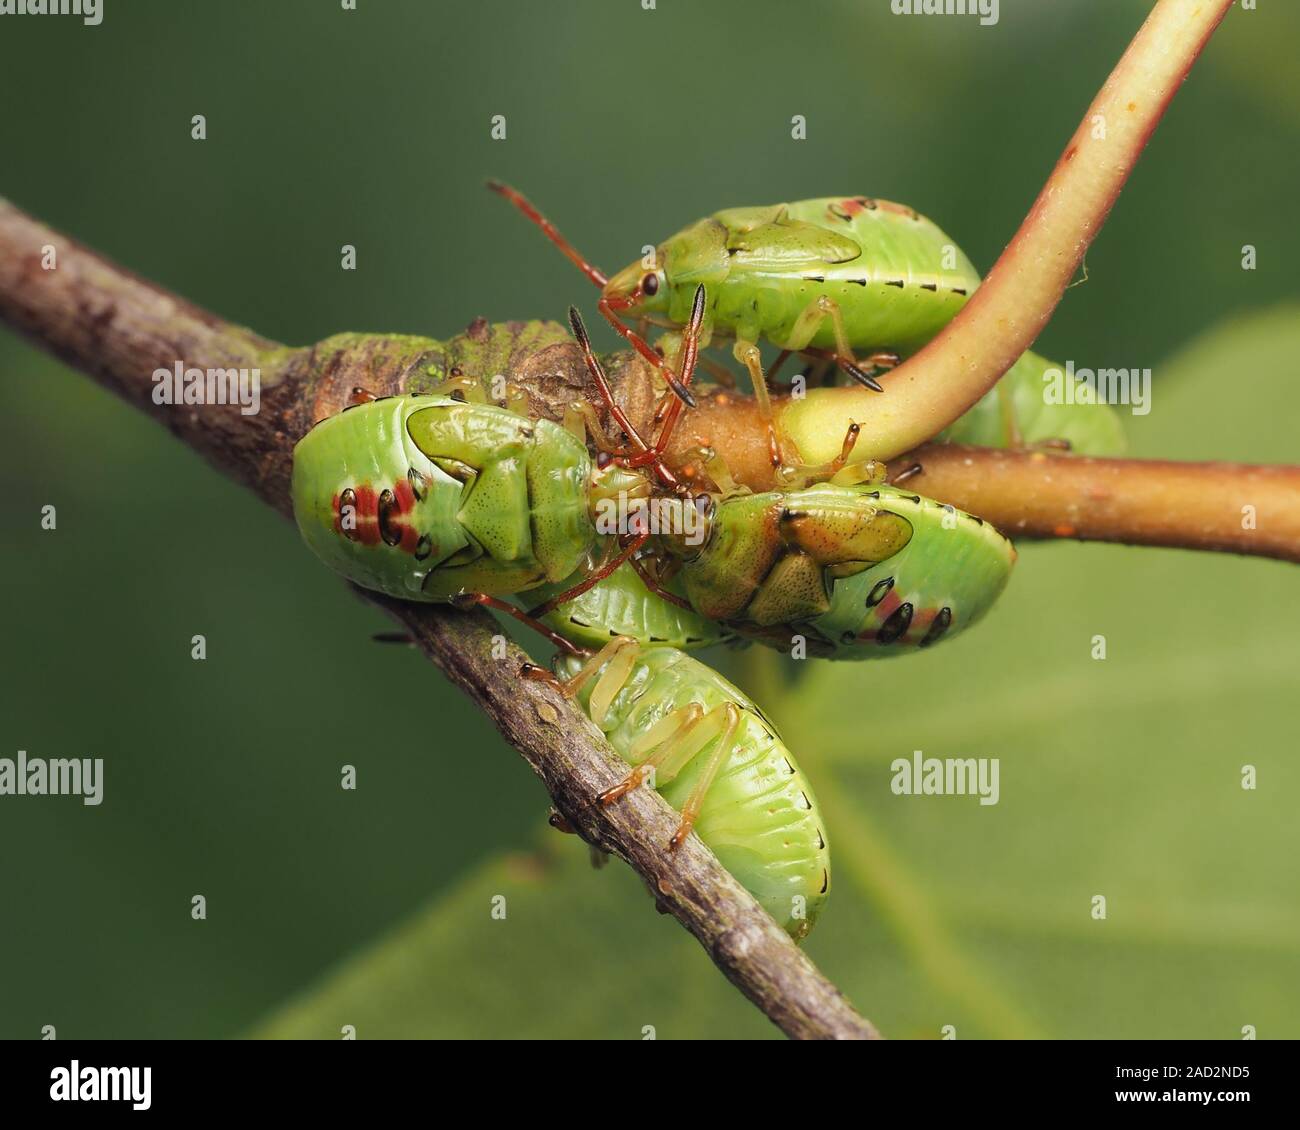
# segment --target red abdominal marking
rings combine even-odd
[[[337,534],[367,546],[387,544],[413,555],[419,541],[419,533],[406,519],[413,509],[416,500],[409,480],[405,477],[396,481],[391,489],[377,493],[370,484],[360,484],[332,496],[331,506],[334,516],[334,529]],[[352,495],[345,502],[353,507],[352,528],[344,529],[343,515],[346,495]]]
[[[398,545],[402,552],[414,555],[420,535],[407,519],[414,508],[416,499],[409,478],[403,477],[394,484],[394,511],[390,519],[390,524],[400,530],[400,541]]]
[[[871,610],[872,620],[876,626],[860,632],[856,638],[859,642],[877,642],[883,630],[886,639],[878,641],[883,645],[894,643],[911,644],[924,639],[928,631],[942,612],[943,608],[914,608],[910,614],[900,611],[905,603],[895,589],[891,589]],[[897,630],[902,625],[904,630]]]

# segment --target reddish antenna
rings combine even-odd
[[[683,402],[694,403],[686,387],[692,379],[698,355],[698,341],[706,305],[705,288],[701,285],[697,289],[690,319],[684,331],[682,356],[683,376],[680,389],[687,394],[675,403],[653,446],[647,442],[615,401],[606,373],[592,350],[588,335],[580,314],[575,307],[570,307],[569,318],[574,335],[581,349],[589,371],[611,416],[638,450],[636,454],[616,456],[620,465],[630,467],[652,466],[662,482],[681,493],[690,493],[662,461]]]
[[[509,201],[530,220],[539,227],[552,243],[599,288],[604,288],[609,278],[598,268],[588,262],[582,255],[538,209],[522,194],[510,186],[495,180],[488,180],[487,187]]]
[[[697,407],[697,401],[686,388],[687,382],[680,381],[665,361],[641,336],[619,318],[616,310],[629,308],[641,293],[639,284],[631,294],[615,299],[602,295],[597,307],[611,325],[650,363],[656,368],[677,397],[691,407]],[[549,219],[519,191],[499,181],[489,180],[486,186],[513,204],[523,215],[540,228],[549,240],[593,283],[603,291],[609,281],[604,272],[587,261]]]

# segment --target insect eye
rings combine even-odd
[[[392,523],[393,514],[396,508],[396,502],[394,494],[391,490],[384,490],[381,494],[378,501],[378,521],[381,537],[385,544],[392,546],[400,544],[402,537],[401,529]]]
[[[644,276],[641,283],[641,287],[642,293],[648,296],[654,296],[657,292],[659,288],[659,279],[657,273],[649,273]]]

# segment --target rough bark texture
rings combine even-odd
[[[70,364],[110,387],[206,456],[219,470],[245,483],[266,502],[288,515],[292,446],[314,421],[339,409],[354,385],[382,393],[425,388],[455,367],[478,373],[502,372],[554,398],[586,384],[581,361],[559,327],[543,323],[477,324],[451,343],[394,335],[339,335],[310,348],[290,349],[228,324],[114,265],[0,200],[0,318]],[[591,804],[599,791],[616,783],[626,769],[583,714],[548,685],[514,678],[527,655],[512,646],[504,662],[491,657],[495,623],[485,614],[393,602],[362,593],[404,624],[430,658],[485,710],[546,784],[560,813],[586,840],[624,859],[640,874],[659,906],[692,932],[724,974],[787,1035],[798,1038],[876,1038],[878,1034],[694,836],[675,854],[666,850],[678,819],[656,794],[640,789],[610,808]],[[260,367],[263,375],[261,412],[244,417],[237,406],[171,407],[152,403],[154,369],[171,369],[178,360],[195,367]],[[56,249],[57,268],[47,271],[42,264],[45,246]]]

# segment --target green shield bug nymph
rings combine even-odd
[[[513,593],[570,575],[594,545],[596,535],[587,516],[586,491],[592,467],[586,448],[560,425],[530,420],[501,409],[433,395],[388,397],[357,405],[318,423],[295,448],[292,488],[295,516],[306,543],[332,568],[364,587],[409,600],[445,600],[464,592]]]
[[[575,646],[538,620],[559,605],[578,597],[630,559],[649,539],[649,532],[599,529],[598,519],[609,503],[648,497],[659,486],[690,496],[662,462],[659,449],[646,446],[593,462],[581,437],[594,421],[579,414],[562,426],[546,420],[533,420],[506,409],[437,394],[376,397],[357,389],[351,407],[317,424],[295,447],[292,484],[293,512],[307,545],[331,567],[360,586],[403,599],[488,605],[522,620],[568,651]],[[558,581],[576,572],[581,579],[526,614],[500,598]],[[689,380],[704,297],[701,289],[688,331],[685,371]],[[601,373],[600,391],[616,420],[624,420]]]
[[[818,198],[790,203],[725,209],[686,227],[656,246],[653,262],[637,261],[610,277],[588,263],[517,190],[493,183],[492,188],[513,202],[601,289],[600,311],[668,380],[672,371],[622,319],[647,321],[675,332],[684,324],[696,287],[706,286],[709,297],[700,342],[707,346],[711,336],[734,340],[734,355],[746,367],[778,452],[785,438],[776,436],[768,392],[757,343],[764,339],[782,350],[834,361],[847,375],[879,391],[870,371],[886,368],[925,345],[954,317],[981,283],[980,276],[964,253],[940,228],[910,207],[864,196]],[[1046,403],[1040,378],[1050,363],[1028,352],[991,392],[950,430],[951,439],[1007,447],[1059,440],[1081,453],[1114,454],[1124,446],[1118,420],[1108,406],[1059,406]]]
[[[521,208],[601,290],[600,311],[654,363],[660,360],[619,321],[624,316],[676,329],[685,322],[696,287],[703,284],[710,294],[701,342],[714,334],[736,340],[735,355],[755,373],[757,341],[766,339],[784,350],[829,356],[858,380],[870,381],[854,351],[914,351],[931,338],[954,316],[981,280],[968,259],[936,225],[909,207],[861,196],[819,198],[791,203],[725,209],[686,227],[657,246],[653,268],[638,260],[609,278],[587,262],[518,191],[494,182],[489,186]],[[865,367],[890,363],[878,357]]]
[[[669,539],[666,550],[682,556],[676,575],[692,608],[737,634],[789,651],[802,637],[805,654],[838,658],[874,658],[900,655],[950,639],[980,619],[1004,589],[1017,556],[1010,542],[990,525],[957,509],[885,484],[868,482],[854,486],[826,483],[795,490],[736,496],[718,504],[709,542],[695,552]]]
[[[1125,436],[1118,412],[1111,405],[1099,402],[1052,402],[1045,393],[1055,374],[1066,380],[1063,368],[1032,351],[1026,351],[986,395],[936,438],[950,442],[997,447],[1023,448],[1041,445],[1063,447],[1079,455],[1114,456],[1125,451]],[[1076,389],[1080,382],[1071,378]]]
[[[831,890],[829,851],[812,788],[772,724],[739,689],[705,665],[673,647],[642,648],[633,640],[619,637],[587,662],[570,656],[556,661],[564,690],[575,697],[622,758],[634,768],[625,780],[600,796],[601,803],[613,803],[653,775],[653,786],[681,816],[673,847],[694,830],[724,866],[797,941],[808,935]]]
[[[599,311],[683,395],[664,360],[622,319],[643,320],[675,330],[683,324],[696,287],[704,285],[710,295],[700,342],[706,346],[713,335],[734,340],[733,356],[746,366],[763,416],[779,450],[758,343],[766,339],[784,351],[831,359],[854,379],[880,392],[872,372],[895,365],[900,355],[921,347],[955,315],[981,280],[968,259],[938,227],[909,207],[861,196],[816,198],[799,202],[725,209],[686,227],[657,246],[653,266],[639,260],[610,277],[589,263],[520,192],[492,181],[488,186],[514,203],[601,291]]]

